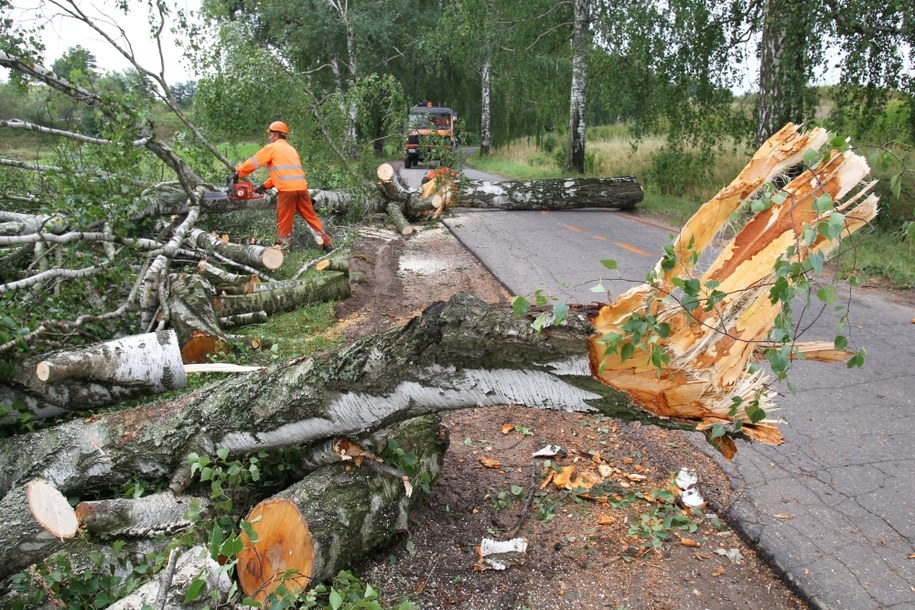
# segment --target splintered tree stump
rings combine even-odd
[[[281,583],[291,592],[296,593],[330,578],[340,570],[357,562],[390,541],[396,534],[406,528],[409,512],[424,494],[416,482],[416,489],[409,489],[402,477],[370,467],[370,460],[364,460],[360,466],[350,462],[323,467],[307,476],[297,484],[255,506],[246,518],[256,536],[255,542],[243,533],[241,538],[246,547],[239,553],[237,570],[240,586],[245,593],[262,602]],[[413,481],[432,481],[438,476],[448,444],[448,434],[437,416],[427,416],[405,422],[395,427],[392,437],[400,448],[417,456],[418,472]]]
[[[674,242],[675,259],[658,262],[653,283],[635,287],[601,310],[593,321],[596,332],[589,341],[592,373],[603,382],[630,395],[637,404],[657,415],[697,420],[700,431],[722,426],[711,439],[728,458],[736,451],[730,431],[771,445],[783,442],[774,420],[753,421],[749,410],[734,405],[757,405],[765,411],[774,406],[769,377],[754,365],[759,346],[767,339],[782,306],[769,297],[779,260],[802,266],[815,254],[822,260],[846,237],[871,221],[877,215],[877,197],[869,192],[876,182],[861,183],[870,171],[865,160],[852,152],[832,151],[823,161],[791,181],[730,240],[703,273],[693,273],[695,264],[732,213],[787,168],[801,163],[807,150],[820,148],[829,140],[826,131],[818,128],[802,134],[790,123],[762,146],[737,178],[697,211]],[[650,315],[670,330],[651,345],[662,347],[670,361],[656,368],[643,345],[631,345],[625,358],[623,348],[607,351],[607,344],[627,335],[624,328],[633,315]],[[818,222],[841,220],[842,232],[833,240],[817,231]],[[682,301],[697,301],[682,290],[688,281],[700,288],[699,300],[689,312]],[[820,348],[811,350],[825,361],[840,355]],[[714,298],[713,306],[706,307],[702,299]],[[803,353],[809,346],[801,345],[794,353]],[[823,207],[823,197],[834,203]]]
[[[168,306],[170,321],[177,335],[183,361],[189,363],[206,362],[209,354],[220,350],[225,344],[227,337],[219,322],[219,316],[213,306],[216,295],[214,287],[200,275],[183,273],[170,276],[171,289],[169,293]]]

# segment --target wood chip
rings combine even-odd
[[[501,433],[502,435],[506,435],[510,433],[515,427],[515,425],[511,423],[506,423],[501,426]]]
[[[715,577],[721,576],[721,575],[725,574],[726,570],[723,566],[719,566],[712,570],[711,575]]]
[[[689,538],[681,537],[680,540],[680,544],[684,546],[695,548],[699,548],[701,545],[697,542]]]

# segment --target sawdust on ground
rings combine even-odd
[[[715,463],[693,449],[682,433],[618,422],[607,417],[535,410],[514,405],[445,414],[452,436],[443,471],[426,503],[411,515],[409,529],[393,545],[356,570],[363,580],[382,592],[387,607],[406,599],[422,609],[496,610],[569,608],[666,609],[808,608],[806,604],[726,525],[730,484]],[[343,334],[349,340],[401,325],[435,300],[445,300],[457,292],[467,292],[489,302],[508,305],[511,295],[441,224],[423,226],[408,239],[382,229],[366,231],[354,247],[350,271],[362,276],[351,297],[336,307]],[[581,498],[550,483],[540,488],[548,472],[574,465],[578,472],[601,469],[614,484],[614,491],[599,501]],[[483,538],[504,539],[512,535],[525,538],[528,546],[520,562],[503,570],[479,570],[477,549]],[[698,474],[697,487],[708,504],[700,515],[688,514],[663,500],[674,475],[685,467]],[[533,452],[548,444],[561,446],[565,453],[549,460],[531,458]]]

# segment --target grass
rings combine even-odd
[[[663,150],[664,139],[659,136],[644,139],[636,146],[624,126],[602,126],[588,130],[586,175],[594,177],[631,175],[639,179],[645,190],[645,200],[639,205],[640,210],[673,227],[680,227],[710,198],[737,176],[752,155],[752,150],[731,146],[708,163],[702,162],[697,150],[673,156]],[[896,197],[889,192],[890,177],[902,167],[911,167],[915,161],[915,156],[910,152],[895,150],[898,160],[889,167],[881,167],[872,159],[873,175],[880,180],[877,190],[881,197],[881,218],[869,234],[856,241],[857,247],[842,257],[837,267],[843,276],[852,275],[878,276],[888,287],[905,290],[915,288],[915,225],[905,223],[915,219],[915,196],[911,181],[903,187],[901,197]],[[538,141],[533,138],[522,138],[495,150],[487,158],[474,153],[466,164],[476,169],[518,180],[572,177],[572,173],[562,170],[560,163],[563,157],[561,141],[549,136]],[[861,154],[870,155],[862,146]]]

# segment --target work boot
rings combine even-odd
[[[288,253],[290,249],[292,238],[290,237],[280,237],[273,246],[279,249],[284,254]]]

